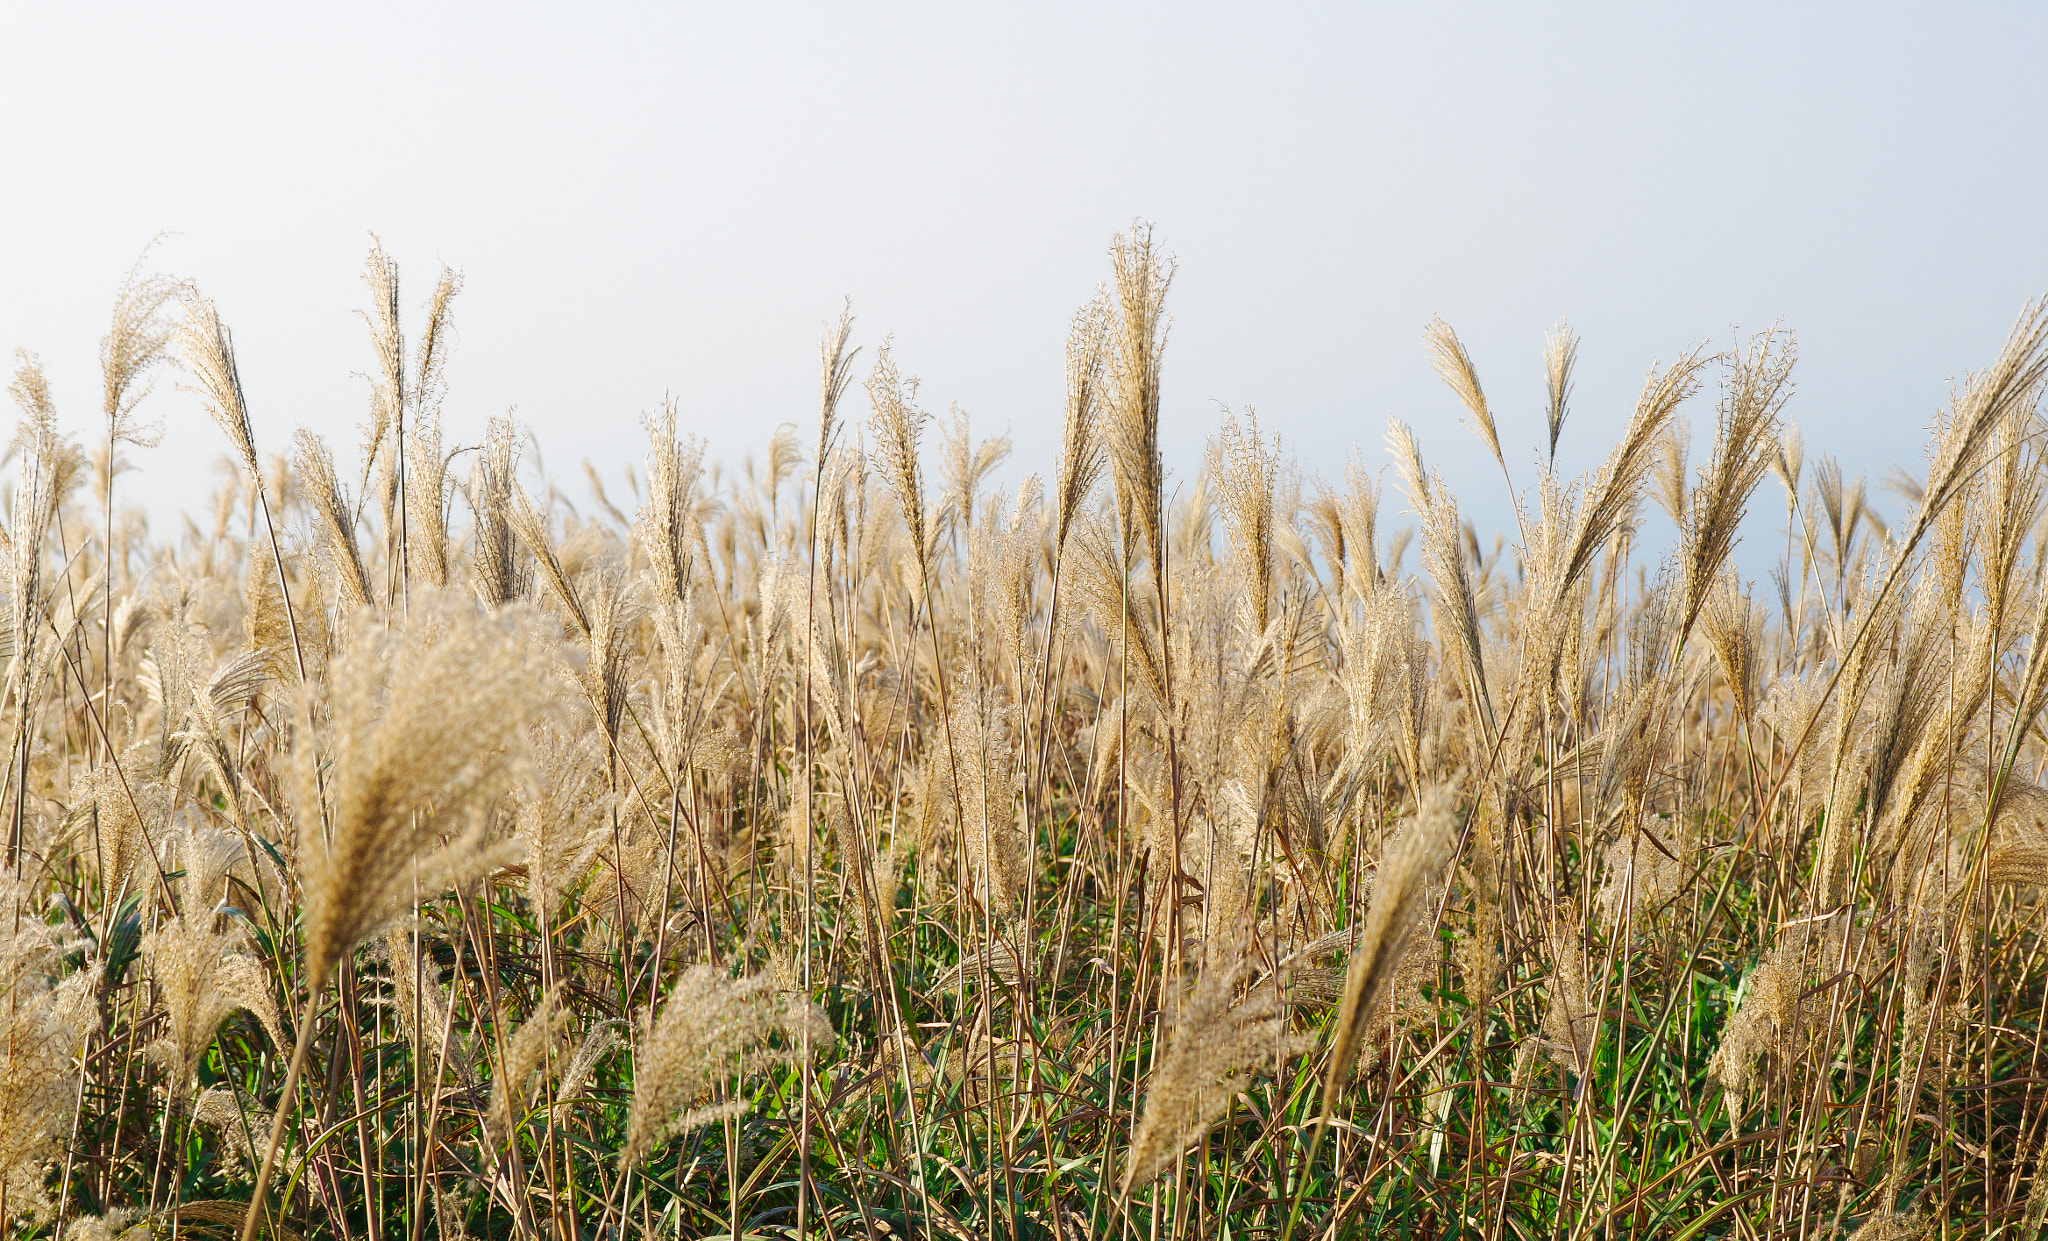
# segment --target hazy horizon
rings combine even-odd
[[[0,198],[0,346],[41,354],[67,426],[88,436],[97,422],[96,346],[120,275],[159,231],[152,267],[195,279],[235,331],[261,449],[278,451],[301,423],[352,454],[368,397],[360,267],[374,230],[403,266],[409,331],[443,261],[464,272],[446,414],[450,442],[474,442],[486,418],[513,406],[541,443],[550,478],[582,505],[584,458],[614,484],[644,450],[640,417],[671,393],[712,457],[736,465],[786,421],[810,425],[819,327],[850,297],[864,369],[885,334],[935,414],[958,402],[982,433],[1011,432],[1010,480],[1053,466],[1066,323],[1107,274],[1110,236],[1143,217],[1178,261],[1161,443],[1176,479],[1190,479],[1223,408],[1252,406],[1307,472],[1334,478],[1352,447],[1378,469],[1388,417],[1408,420],[1482,531],[1512,528],[1498,473],[1423,358],[1422,325],[1439,313],[1465,338],[1496,410],[1516,486],[1532,484],[1542,436],[1542,332],[1566,318],[1583,338],[1576,395],[1559,460],[1576,471],[1604,455],[1651,363],[1781,322],[1799,338],[1798,391],[1786,411],[1809,445],[1877,483],[1890,465],[1912,467],[1953,379],[1991,359],[2022,304],[2048,287],[2048,88],[2037,68],[2048,12],[2018,5],[1934,14],[1898,7],[1578,8],[1568,15],[1464,8],[1289,16],[1175,8],[1169,18],[1073,9],[1025,20],[935,8],[871,17],[778,10],[622,16],[571,24],[526,9],[222,15],[206,24],[139,7],[112,21],[22,10],[0,20],[12,45],[41,49],[0,85],[15,192]],[[168,432],[120,487],[156,519],[203,509],[221,442],[169,375],[144,407]],[[1700,454],[1712,388],[1688,406]]]

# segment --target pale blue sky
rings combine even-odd
[[[1378,466],[1387,417],[1408,418],[1482,526],[1506,524],[1497,477],[1422,358],[1420,329],[1440,312],[1464,335],[1495,405],[1517,482],[1529,481],[1542,428],[1541,332],[1566,316],[1583,336],[1577,402],[1562,456],[1583,465],[1608,447],[1651,361],[1781,320],[1799,332],[1799,390],[1789,409],[1810,446],[1873,473],[1914,460],[1952,378],[1989,360],[2025,299],[2048,290],[2048,5],[1775,5],[913,6],[253,6],[186,17],[179,6],[11,6],[0,15],[0,347],[39,350],[73,426],[93,425],[96,346],[117,278],[151,235],[168,229],[160,265],[201,282],[235,330],[262,449],[305,422],[352,450],[365,401],[360,265],[372,229],[403,263],[411,314],[444,260],[466,272],[447,419],[457,441],[511,404],[541,434],[549,470],[579,500],[581,457],[607,472],[643,452],[639,416],[669,390],[716,455],[735,462],[782,421],[813,417],[819,325],[850,295],[867,352],[885,331],[937,412],[956,400],[985,428],[1014,434],[1013,477],[1053,463],[1065,324],[1106,273],[1109,236],[1140,215],[1178,257],[1165,409],[1169,466],[1186,478],[1222,403],[1253,405],[1309,467],[1334,476],[1353,442]],[[159,511],[203,504],[215,432],[167,382],[152,402],[170,437],[124,485]]]

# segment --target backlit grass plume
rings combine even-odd
[[[776,991],[773,979],[761,974],[733,980],[711,966],[694,966],[680,978],[660,1014],[642,1031],[635,1050],[639,1074],[618,1163],[632,1167],[671,1137],[745,1111],[745,1101],[736,1098],[720,1105],[707,1101],[712,1084],[792,1061],[805,1034],[815,1052],[830,1047],[835,1035],[824,1014],[804,999]]]
[[[80,1082],[80,1062],[92,1024],[92,977],[82,973],[57,981],[61,955],[76,948],[69,937],[24,910],[30,891],[12,872],[0,871],[0,907],[11,915],[0,922],[0,1066],[0,1178],[0,1219],[11,1226],[17,1219],[46,1220],[54,1209],[47,1189],[47,1170],[61,1155],[70,1130]]]
[[[370,604],[373,595],[356,532],[357,519],[335,469],[332,453],[324,441],[302,427],[295,436],[294,467],[314,506],[326,542],[327,562],[340,599],[350,608],[363,608]]]
[[[1734,545],[1737,527],[1755,490],[1769,470],[1779,445],[1779,412],[1790,396],[1795,355],[1791,340],[1773,331],[1758,335],[1749,346],[1730,357],[1723,396],[1717,411],[1717,427],[1712,456],[1692,493],[1690,511],[1682,522],[1685,594],[1678,621],[1681,635],[1692,627]]]
[[[193,377],[195,388],[210,416],[227,440],[237,462],[253,479],[260,476],[250,419],[231,335],[212,301],[188,292],[184,299],[184,315],[173,335],[180,359]]]
[[[1089,303],[1073,317],[1066,350],[1066,387],[1061,448],[1053,492],[1055,547],[1062,547],[1078,513],[1099,479],[1106,460],[1100,422],[1107,363],[1109,304],[1105,293]]]
[[[1496,425],[1469,354],[1448,323],[1435,317],[1424,331],[1424,342],[1432,364],[1438,375],[1456,394],[1474,420],[1473,429],[1500,465],[1505,465]],[[1556,404],[1561,409],[1561,391]],[[1561,426],[1561,416],[1556,420]]]
[[[142,953],[166,1009],[166,1034],[148,1050],[171,1071],[172,1094],[181,1096],[191,1088],[196,1068],[224,1018],[243,1008],[257,1016],[276,1047],[285,1045],[273,988],[258,958],[243,950],[242,937],[207,926],[218,916],[202,903],[193,901],[190,912],[173,918],[143,940]]]
[[[1115,295],[1109,331],[1108,457],[1126,519],[1135,523],[1156,566],[1163,562],[1163,470],[1158,441],[1161,400],[1162,357],[1169,325],[1163,305],[1173,277],[1173,263],[1155,246],[1152,227],[1141,224],[1117,239],[1111,250]]]
[[[174,303],[189,292],[184,283],[167,277],[142,274],[147,252],[130,270],[115,300],[108,330],[101,340],[99,352],[102,384],[102,413],[106,420],[108,445],[127,443],[148,449],[160,442],[161,430],[143,423],[137,416],[139,405],[150,394],[154,372],[169,356],[174,330],[166,315]]]
[[[1457,843],[1458,821],[1452,786],[1439,786],[1424,793],[1417,807],[1384,858],[1347,972],[1341,1008],[1337,1014],[1322,1099],[1324,1115],[1329,1115],[1355,1060],[1369,1021],[1397,973],[1414,929],[1422,919],[1435,915],[1427,897]]]
[[[902,516],[921,584],[928,579],[931,550],[928,537],[922,466],[919,457],[919,439],[929,415],[916,406],[917,379],[901,375],[894,360],[889,340],[884,340],[865,386],[873,412],[872,421],[882,456],[883,473]]]
[[[1255,989],[1249,996],[1237,994],[1245,972],[1242,961],[1232,965],[1214,967],[1200,978],[1179,1008],[1170,1037],[1170,1048],[1149,1079],[1143,1120],[1134,1134],[1122,1182],[1123,1193],[1154,1178],[1228,1111],[1255,1071],[1279,1072],[1285,1061],[1308,1050],[1313,1041],[1289,1030],[1284,1008],[1272,988]]]
[[[1547,393],[1546,423],[1550,461],[1555,462],[1557,444],[1568,413],[1578,342],[1568,324],[1561,322],[1546,335],[1544,355]]]
[[[416,869],[429,890],[471,877],[494,856],[485,842],[486,810],[521,772],[525,724],[539,702],[541,668],[532,651],[530,633],[513,618],[482,616],[462,596],[422,594],[404,619],[366,621],[354,630],[332,673],[322,734],[327,778],[303,769],[298,779],[299,848],[306,899],[305,933],[310,978],[316,985],[333,963],[399,915],[409,897]]]

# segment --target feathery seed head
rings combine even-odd
[[[1735,545],[1738,527],[1751,496],[1769,469],[1779,447],[1780,411],[1792,393],[1791,374],[1796,358],[1792,338],[1773,329],[1754,336],[1747,347],[1728,354],[1712,457],[1693,490],[1689,514],[1681,523],[1684,564],[1683,595],[1679,624],[1681,640],[1697,618],[1710,589]]]
[[[20,349],[10,391],[24,414],[9,448],[22,456],[11,506],[12,530],[4,532],[11,557],[10,596],[17,612],[17,632],[21,632],[23,611],[39,604],[41,564],[46,539],[58,513],[83,475],[85,455],[57,430],[55,406],[39,358]]]
[[[1106,461],[1100,418],[1108,357],[1111,306],[1106,288],[1075,315],[1066,347],[1066,384],[1062,444],[1054,495],[1054,546],[1063,547],[1076,517],[1099,478]]]
[[[2030,839],[2009,842],[1994,849],[1986,863],[1989,883],[2048,889],[2048,839]]]
[[[1761,650],[1765,624],[1764,613],[1731,577],[1725,576],[1708,595],[1700,623],[1717,656],[1735,704],[1738,718],[1746,722],[1753,719],[1760,695],[1762,671]]]
[[[978,444],[973,443],[968,415],[956,405],[952,407],[949,423],[940,427],[946,504],[945,523],[950,527],[971,527],[981,481],[1010,454],[1011,446],[1008,436],[986,437]]]
[[[173,333],[180,360],[196,382],[196,391],[209,413],[228,440],[238,462],[253,476],[260,476],[249,417],[230,332],[221,319],[213,302],[186,288],[181,294],[185,315]]]
[[[1262,1068],[1278,1074],[1286,1060],[1313,1048],[1314,1038],[1288,1031],[1285,1010],[1271,986],[1259,988],[1240,1001],[1235,991],[1246,970],[1242,958],[1229,965],[1210,968],[1195,984],[1175,1017],[1169,1049],[1151,1073],[1143,1118],[1132,1138],[1121,1187],[1123,1195],[1155,1178],[1228,1111],[1253,1074]]]
[[[1557,445],[1568,411],[1578,340],[1564,321],[1546,333],[1544,357],[1548,400],[1546,414],[1550,459],[1554,464]]]
[[[636,1073],[626,1139],[618,1159],[621,1169],[634,1166],[670,1137],[746,1111],[743,1099],[715,1107],[703,1104],[713,1082],[797,1061],[806,1038],[814,1054],[832,1045],[836,1035],[822,1011],[799,996],[778,992],[767,974],[732,980],[712,965],[692,965],[677,982],[659,1016],[643,1029],[635,1057]]]
[[[1331,1059],[1323,1095],[1323,1115],[1334,1115],[1336,1098],[1358,1055],[1367,1024],[1397,972],[1416,925],[1431,914],[1427,894],[1455,850],[1459,825],[1452,784],[1442,784],[1424,791],[1415,812],[1384,857],[1352,958],[1332,1041]]]
[[[1109,373],[1111,383],[1107,444],[1119,504],[1144,538],[1154,564],[1154,577],[1163,580],[1163,475],[1158,446],[1161,364],[1168,328],[1163,304],[1173,276],[1173,262],[1155,248],[1150,224],[1136,224],[1129,234],[1116,237],[1111,250],[1115,295],[1110,331],[1111,347]]]
[[[368,327],[379,370],[373,379],[371,418],[365,434],[365,473],[384,450],[385,438],[396,421],[401,418],[406,401],[403,340],[400,329],[399,276],[398,264],[372,235],[373,247],[366,258],[363,279],[370,292],[370,307],[358,313]]]
[[[310,745],[302,747],[298,819],[308,977],[316,987],[338,960],[395,918],[410,897],[417,863],[423,888],[456,884],[493,864],[497,853],[482,841],[483,815],[520,772],[525,723],[538,697],[540,668],[531,653],[532,635],[511,616],[480,616],[466,600],[437,592],[419,592],[408,619],[360,622],[330,676],[329,726],[321,731],[329,759],[324,809],[307,765],[315,760]],[[322,820],[332,824],[323,841]]]
[[[1706,361],[1695,347],[1668,368],[1652,369],[1623,436],[1593,479],[1561,561],[1563,567],[1551,589],[1560,597],[1577,585],[1612,539],[1634,522],[1643,485],[1654,465],[1656,448],[1678,406],[1699,389],[1697,374]]]
[[[605,784],[605,745],[601,739],[580,728],[570,731],[548,720],[533,729],[530,745],[536,777],[530,787],[521,791],[516,801],[515,838],[524,848],[528,889],[538,915],[550,924],[571,892],[611,839],[608,813],[613,803]]]
[[[9,1225],[18,1219],[47,1220],[53,1205],[45,1187],[53,1164],[60,1161],[71,1130],[80,1083],[78,1060],[89,1030],[97,1026],[95,971],[78,971],[59,981],[61,956],[79,949],[70,937],[23,910],[34,905],[28,888],[13,871],[0,871],[0,905],[16,914],[0,921],[0,1086],[0,1190]]]
[[[252,1171],[261,1156],[254,1143],[268,1133],[272,1120],[271,1114],[261,1109],[236,1085],[212,1087],[201,1090],[192,1102],[193,1121],[219,1131],[224,1148],[232,1152],[247,1170]],[[233,1171],[224,1169],[233,1180]]]
[[[872,420],[884,462],[884,477],[897,500],[912,544],[911,550],[921,582],[927,578],[930,558],[918,441],[929,415],[915,405],[917,379],[901,375],[892,356],[891,341],[884,339],[865,387],[873,410]]]
[[[1963,492],[1995,427],[2004,419],[2038,404],[2044,380],[2048,380],[2048,297],[2026,305],[1998,357],[1984,373],[1972,377],[1936,445],[1920,504],[1908,533],[1898,546],[1901,559],[1912,552],[1946,507]]]
[[[439,1056],[444,1044],[447,1049],[447,1063],[464,1087],[475,1089],[480,1081],[470,1040],[455,1032],[451,991],[440,984],[427,954],[415,947],[412,933],[402,923],[386,927],[379,938],[378,952],[388,969],[392,992],[392,1009],[400,1036],[407,1040],[417,1055]]]
[[[1683,531],[1688,517],[1690,425],[1680,419],[1670,424],[1660,442],[1660,460],[1654,474],[1654,499],[1672,523]]]
[[[1269,623],[1274,572],[1274,490],[1279,458],[1279,441],[1276,435],[1270,450],[1261,440],[1256,413],[1248,407],[1244,426],[1233,413],[1227,416],[1220,433],[1222,506],[1254,631],[1262,634]]]
[[[1788,515],[1796,508],[1799,493],[1801,486],[1804,461],[1803,439],[1797,427],[1788,421],[1783,424],[1771,461],[1771,467],[1785,490]]]
[[[462,289],[463,279],[461,272],[443,266],[427,308],[427,319],[416,344],[411,395],[415,409],[422,415],[437,410],[445,391],[445,368],[456,338],[450,310],[453,299]]]
[[[502,1148],[514,1140],[516,1126],[532,1109],[545,1082],[544,1071],[562,1047],[573,1015],[562,1005],[562,989],[559,985],[541,994],[525,1020],[502,1043],[503,1050],[494,1073],[489,1101],[484,1113],[484,1127],[493,1145]]]
[[[61,1241],[144,1241],[153,1235],[152,1223],[146,1217],[138,1223],[135,1211],[113,1207],[99,1216],[83,1216],[74,1218],[65,1225],[61,1233]]]
[[[839,403],[851,378],[853,360],[860,350],[847,348],[854,320],[849,300],[835,323],[820,340],[821,396],[817,458],[821,470],[832,445]]]
[[[356,514],[335,471],[332,454],[325,442],[303,426],[295,434],[294,468],[321,524],[328,543],[328,556],[341,602],[350,610],[368,607],[371,601],[371,591],[356,535]]]
[[[164,835],[173,803],[170,791],[160,783],[125,774],[111,762],[73,778],[73,813],[96,818],[96,831],[85,851],[88,864],[98,875],[106,900],[127,897],[153,889],[157,876],[158,861],[153,842]]]
[[[1027,883],[1015,803],[1019,782],[1013,712],[992,693],[969,687],[955,693],[951,718],[952,745],[937,745],[935,759],[952,788],[952,796],[939,798],[941,814],[958,805],[964,855],[975,878],[974,897],[989,908],[1006,915],[1013,911]]]
[[[164,1035],[145,1050],[165,1069],[172,1098],[181,1100],[194,1086],[196,1070],[223,1021],[235,1010],[245,1009],[258,1017],[276,1049],[286,1047],[272,983],[258,958],[241,951],[241,933],[214,929],[218,917],[211,906],[189,900],[184,911],[142,939],[141,951],[167,1015]]]
[[[1464,534],[1454,497],[1436,473],[1426,474],[1412,430],[1397,420],[1389,423],[1388,440],[1404,485],[1422,521],[1423,558],[1437,591],[1432,606],[1439,610],[1440,635],[1447,644],[1455,640],[1471,690],[1490,719],[1490,705],[1478,605],[1467,555],[1460,541]]]
[[[1588,1073],[1600,1023],[1595,985],[1591,975],[1588,949],[1581,932],[1577,912],[1568,905],[1544,928],[1551,969],[1548,1000],[1536,1045],[1558,1066],[1582,1078]]]
[[[522,487],[514,485],[510,488],[507,515],[509,528],[529,554],[553,597],[576,632],[587,637],[593,631],[590,615],[558,552],[551,531],[553,502],[551,494],[547,509],[535,504]]]
[[[405,480],[408,532],[406,550],[408,570],[433,588],[448,585],[451,570],[447,518],[450,490],[447,473],[448,457],[444,456],[440,418],[437,414],[422,408],[406,429],[407,465]]]
[[[160,275],[144,276],[141,268],[148,255],[147,248],[126,275],[115,301],[109,328],[101,340],[102,410],[108,422],[108,440],[152,447],[161,440],[161,428],[139,424],[133,412],[151,388],[151,373],[167,357],[173,330],[163,317],[167,306],[188,292],[186,284]]]
[[[674,398],[667,398],[660,412],[647,418],[650,446],[646,461],[647,498],[640,511],[637,534],[647,554],[657,600],[681,599],[691,578],[693,545],[701,536],[701,527],[694,526],[697,485],[702,473],[703,444],[698,440],[679,441],[676,434],[678,409]]]
[[[1494,421],[1469,354],[1449,324],[1440,317],[1434,317],[1424,332],[1424,343],[1429,353],[1432,367],[1441,379],[1450,387],[1474,418],[1474,431],[1500,463],[1505,464]]]
[[[475,518],[472,540],[471,571],[474,591],[486,607],[498,608],[525,597],[530,585],[530,574],[518,560],[518,539],[512,527],[513,495],[518,489],[516,470],[520,453],[518,428],[509,415],[491,419],[482,451],[473,464],[466,493]]]

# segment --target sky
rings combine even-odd
[[[154,236],[151,266],[198,282],[234,331],[260,451],[283,449],[294,426],[314,427],[352,457],[369,400],[361,267],[374,232],[400,263],[410,324],[444,263],[463,272],[445,418],[450,442],[475,442],[487,418],[513,409],[541,444],[540,469],[580,503],[584,459],[611,481],[646,451],[642,416],[669,395],[714,457],[735,465],[788,420],[813,433],[820,329],[850,298],[864,373],[884,337],[934,413],[959,404],[979,432],[1011,434],[1010,482],[1056,462],[1066,325],[1107,275],[1110,238],[1142,218],[1175,259],[1161,441],[1174,482],[1188,482],[1225,409],[1251,408],[1307,474],[1339,478],[1347,453],[1380,470],[1388,418],[1407,420],[1482,531],[1513,527],[1501,475],[1426,362],[1421,330],[1440,313],[1465,340],[1497,414],[1513,486],[1533,484],[1543,438],[1543,331],[1567,319],[1583,343],[1561,464],[1590,468],[1614,441],[1651,364],[1781,323],[1797,333],[1797,390],[1786,409],[1808,447],[1873,476],[1920,461],[1927,427],[1962,375],[1989,362],[2024,303],[2048,289],[2048,5],[1632,4],[646,6],[7,6],[0,25],[0,348],[40,354],[67,424],[86,436],[98,425],[97,347],[119,279]],[[204,512],[222,442],[173,375],[143,407],[167,432],[119,485],[163,530],[178,509]],[[1689,405],[1697,458],[1711,438],[1712,389]]]

